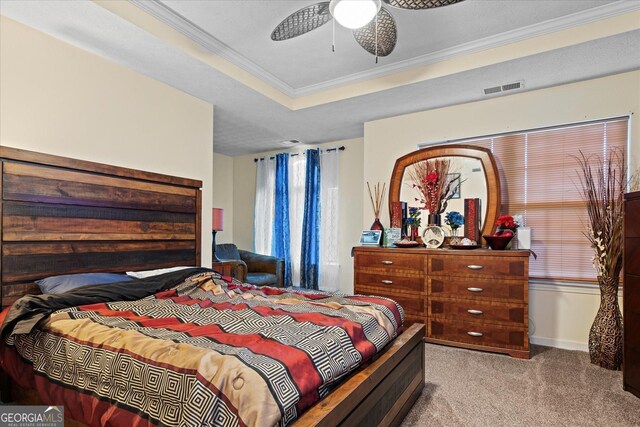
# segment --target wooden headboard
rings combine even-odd
[[[33,281],[54,275],[90,272],[118,272],[186,265],[201,266],[201,181],[170,176],[5,147],[0,148],[2,198],[0,208],[1,225],[0,236],[0,300],[3,308],[25,294],[39,292]]]

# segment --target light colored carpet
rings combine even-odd
[[[401,427],[418,426],[554,426],[640,426],[640,399],[622,389],[622,373],[603,369],[591,364],[587,353],[532,345],[532,359],[520,360],[506,356],[436,345],[426,344],[425,351],[426,382],[424,391],[404,421]]]

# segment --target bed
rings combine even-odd
[[[4,308],[23,296],[39,292],[34,280],[53,275],[104,271],[119,272],[185,265],[200,266],[201,195],[198,181],[8,148],[0,147],[2,162],[2,255],[0,259],[1,299]],[[278,421],[281,425],[392,425],[399,424],[424,387],[423,327],[415,324],[390,342],[370,340],[380,351],[366,356],[367,362],[347,376],[340,374],[318,392],[319,402],[298,406],[306,411]],[[274,303],[269,298],[314,300],[331,305],[350,305],[365,310],[362,299],[341,300],[337,297],[303,293],[281,294],[282,290],[246,286],[206,270],[185,270],[158,276],[171,283],[150,278],[152,293],[142,298],[158,298],[160,305],[170,298],[193,298],[192,292],[201,293],[202,289],[188,288],[194,277],[206,277],[208,290],[216,289],[213,295],[226,294],[252,302],[263,299],[271,310]],[[123,301],[90,301],[95,305],[83,309],[61,306],[54,300],[55,315],[46,317],[48,323],[80,314],[109,318],[109,310],[128,308]],[[32,384],[13,373],[13,379],[4,374],[3,401],[11,389],[14,393],[13,398],[23,402],[42,401],[43,392],[37,396],[24,385]],[[399,315],[394,315],[390,301],[373,301],[388,319],[396,318],[395,326],[386,326],[389,337],[401,331]],[[104,413],[123,407],[108,399],[101,399]],[[93,421],[71,410],[66,413],[88,425]],[[371,325],[359,326],[371,334]],[[180,292],[169,298],[165,292]],[[210,301],[215,297],[207,296],[200,301]],[[331,369],[315,369],[332,374]],[[291,375],[298,373],[293,366]]]

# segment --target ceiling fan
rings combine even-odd
[[[366,51],[376,56],[387,56],[393,51],[397,40],[397,29],[395,21],[390,12],[381,4],[381,0],[331,0],[318,3],[305,7],[293,13],[283,20],[271,33],[271,39],[275,41],[287,40],[301,35],[316,29],[335,18],[339,24],[352,30],[355,39]],[[417,10],[434,8],[454,4],[465,0],[382,0],[386,4],[395,8]]]

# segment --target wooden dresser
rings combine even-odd
[[[640,192],[633,192],[625,195],[625,224],[624,233],[625,237],[624,256],[623,307],[624,313],[624,348],[623,371],[623,388],[640,398],[640,261],[640,214]]]
[[[528,321],[528,251],[495,251],[484,249],[470,250],[377,248],[379,247],[354,247],[354,277],[355,293],[380,295],[394,299],[405,309],[405,324],[424,323],[427,329],[425,341],[462,347],[504,353],[521,358],[529,358]]]

